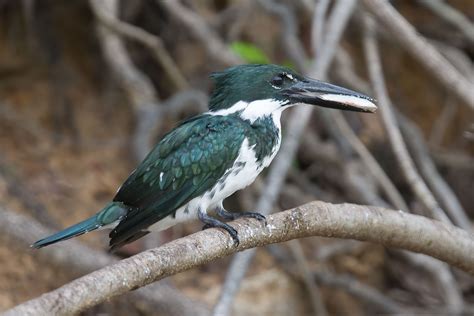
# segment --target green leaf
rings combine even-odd
[[[295,64],[289,60],[285,60],[282,64],[284,66],[291,69],[296,70]]]
[[[251,43],[246,42],[242,42],[236,41],[231,44],[231,50],[244,60],[244,61],[248,63],[261,64],[266,64],[270,63],[270,61],[266,54],[259,48]]]

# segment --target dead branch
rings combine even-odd
[[[300,277],[302,278],[305,285],[309,292],[314,315],[321,316],[327,316],[328,314],[322,296],[319,286],[314,280],[308,263],[301,244],[298,240],[290,240],[289,243],[290,249],[294,258],[296,259],[297,270],[299,270]]]
[[[40,251],[35,251],[39,258],[45,262],[51,263],[59,267],[64,267],[74,275],[89,273],[90,272],[118,262],[117,258],[100,251],[87,246],[76,240],[71,240],[52,247],[45,248]],[[142,302],[141,306],[148,310],[169,315],[206,315],[210,312],[201,304],[191,300],[174,288],[166,284],[162,284],[156,283],[138,290],[130,293],[132,299],[136,302]],[[17,247],[26,251],[34,251],[29,248],[32,242],[52,233],[53,231],[45,227],[32,218],[26,217],[8,210],[0,206],[0,230],[2,233],[0,237],[8,240]]]
[[[419,3],[420,3],[442,19],[456,27],[471,43],[474,43],[474,24],[459,11],[454,8],[444,1],[438,0],[420,0]]]
[[[123,89],[128,93],[134,108],[137,122],[137,126],[133,138],[134,151],[137,160],[143,159],[149,151],[150,132],[159,118],[159,114],[155,107],[158,103],[156,92],[149,78],[136,68],[129,55],[121,38],[115,33],[104,27],[100,23],[98,33],[105,59],[116,76]],[[106,21],[117,20],[118,8],[118,1],[114,0],[106,0],[102,1],[90,0],[90,6],[97,16],[107,16],[102,20],[109,19]]]
[[[441,290],[443,299],[447,302],[447,307],[450,311],[450,314],[460,314],[464,308],[464,303],[462,294],[456,281],[448,266],[444,263],[422,254],[418,254],[409,252],[398,251],[403,255],[411,262],[425,269],[435,277],[433,279],[437,281]]]
[[[366,30],[364,34],[364,48],[370,77],[378,102],[382,119],[391,145],[396,156],[401,169],[407,181],[420,201],[430,213],[432,217],[449,223],[450,221],[418,173],[410,156],[402,137],[392,110],[390,100],[386,88],[381,67],[381,62],[378,49],[377,42],[375,38],[375,27],[374,22],[370,17],[366,16]]]
[[[77,313],[113,297],[172,275],[242,250],[303,237],[316,236],[347,238],[379,243],[385,246],[401,248],[426,254],[435,257],[474,275],[474,239],[472,235],[451,225],[419,216],[377,207],[348,204],[332,204],[321,202],[313,202],[267,217],[268,223],[264,228],[258,221],[242,219],[232,223],[237,230],[241,241],[238,247],[233,246],[232,238],[223,231],[216,229],[209,229],[171,242],[158,248],[146,251],[80,278],[55,290],[7,311],[5,315],[67,315]]]
[[[439,148],[445,136],[447,130],[451,124],[454,119],[459,107],[457,103],[453,101],[453,96],[448,96],[446,100],[443,108],[437,119],[435,121],[431,130],[428,143],[431,147]]]
[[[474,89],[472,89],[472,84],[455,69],[439,52],[422,37],[417,33],[416,29],[401,16],[391,5],[388,1],[374,0],[362,0],[365,6],[377,19],[382,24],[386,26],[411,55],[430,71],[435,78],[445,85],[448,91],[452,91],[470,107],[474,109]]]
[[[402,307],[396,302],[384,295],[376,289],[369,286],[348,275],[338,275],[325,271],[314,271],[314,277],[320,284],[344,290],[355,297],[359,299],[375,306],[383,312],[395,314],[402,314],[407,312],[407,308]]]
[[[202,42],[209,55],[215,60],[226,66],[234,65],[242,63],[242,62],[221,40],[218,36],[205,22],[202,18],[194,12],[183,5],[178,1],[157,1],[174,19],[182,23],[193,37]]]
[[[324,30],[327,10],[328,10],[330,2],[329,0],[321,0],[316,3],[314,10],[312,19],[311,34],[312,38],[311,39],[311,43],[313,52],[312,52],[314,56],[317,56],[320,51],[321,51],[324,38],[323,33],[324,35]]]
[[[360,140],[353,131],[341,113],[333,113],[332,117],[338,127],[351,144],[351,145],[361,158],[364,163],[366,168],[377,181],[380,186],[386,194],[391,204],[395,207],[401,210],[407,210],[409,209],[403,198],[395,186],[380,165],[375,159],[365,145]]]
[[[380,310],[388,313],[399,314],[403,312],[407,313],[408,309],[400,305],[385,295],[381,293],[376,289],[369,286],[348,275],[338,275],[324,269],[313,269],[310,273],[312,278],[321,286],[325,286],[337,288],[347,292],[357,298],[370,304]],[[294,269],[295,263],[289,257],[287,253],[280,244],[275,245],[271,245],[266,248],[270,253],[284,269],[286,273],[297,279],[301,280],[301,275]],[[348,245],[354,246],[355,241],[344,240],[339,243],[345,247]],[[362,243],[356,243],[359,245]]]
[[[427,149],[420,130],[414,124],[400,114],[398,118],[404,138],[418,165],[423,176],[426,180],[436,196],[448,213],[456,225],[468,231],[472,230],[472,226],[470,220],[455,194],[439,173],[430,156]]]
[[[155,59],[163,68],[167,76],[179,91],[188,87],[188,84],[186,80],[176,64],[166,49],[161,39],[157,36],[148,32],[143,29],[122,21],[114,16],[109,14],[105,11],[97,8],[93,12],[102,24],[112,31],[131,40],[137,41],[149,49],[152,55]]]
[[[282,42],[289,58],[296,64],[296,68],[300,71],[305,68],[306,61],[307,59],[304,48],[298,37],[298,26],[296,17],[291,7],[271,0],[259,0],[258,4],[263,7],[265,11],[277,16],[281,22],[282,26],[281,25],[282,31],[281,32]]]

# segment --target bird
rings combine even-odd
[[[269,166],[280,148],[282,135],[280,118],[283,111],[297,104],[306,104],[336,109],[363,112],[374,112],[377,108],[373,99],[363,94],[335,85],[306,77],[287,67],[269,64],[249,64],[235,66],[210,74],[215,84],[209,100],[208,111],[181,122],[161,139],[119,188],[114,198],[99,212],[85,220],[32,244],[32,248],[39,248],[72,238],[99,229],[111,228],[109,248],[113,251],[154,231],[161,231],[179,223],[198,219],[204,223],[204,228],[220,228],[228,232],[237,246],[240,242],[237,231],[226,222],[242,217],[253,218],[265,223],[265,217],[257,212],[231,212],[224,208],[223,201],[235,192],[251,184],[262,170]],[[214,210],[215,216],[208,215]]]

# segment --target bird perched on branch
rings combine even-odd
[[[308,104],[337,109],[374,113],[376,107],[372,99],[359,93],[327,83],[305,77],[288,68],[275,65],[239,65],[211,75],[215,82],[215,87],[209,102],[209,111],[184,121],[164,136],[119,189],[113,200],[94,216],[55,234],[35,242],[32,247],[39,248],[101,228],[112,228],[110,235],[110,248],[115,249],[133,241],[153,231],[159,231],[181,222],[199,218],[208,227],[217,227],[226,230],[238,245],[239,239],[236,230],[228,224],[207,214],[208,210],[216,210],[217,216],[224,220],[231,220],[241,217],[249,217],[265,222],[265,216],[254,212],[233,213],[224,209],[222,200],[251,184],[260,172],[269,165],[279,150],[281,141],[280,113],[296,104]]]

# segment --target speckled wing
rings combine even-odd
[[[128,178],[116,194],[114,200],[125,204],[130,210],[127,214],[110,234],[110,244],[112,248],[117,248],[142,236],[147,228],[156,222],[175,212],[178,208],[212,188],[215,184],[233,164],[237,157],[245,135],[244,122],[234,117],[202,115],[184,122],[169,133],[161,140],[132,174]]]

